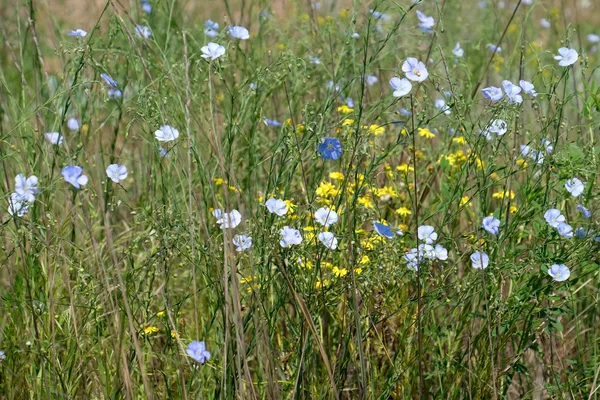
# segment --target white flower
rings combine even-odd
[[[117,164],[110,164],[106,169],[106,173],[107,175],[113,182],[118,183],[123,180],[127,178],[128,174],[126,166]]]
[[[323,244],[323,245],[329,249],[334,250],[337,248],[338,242],[337,238],[335,237],[333,233],[329,232],[323,232],[319,233],[318,238]]]
[[[71,118],[67,121],[67,125],[70,130],[73,131],[79,130],[80,127],[79,120],[75,118]]]
[[[326,227],[335,224],[338,220],[338,214],[334,211],[327,208],[319,208],[315,213],[315,220],[322,225]]]
[[[244,251],[250,248],[252,244],[252,237],[245,234],[238,234],[233,237],[232,241],[235,246],[237,246],[235,250],[239,252]]]
[[[404,78],[401,79],[397,77],[391,78],[389,83],[394,90],[393,97],[402,97],[408,94],[412,89],[412,84],[408,79]]]
[[[203,53],[201,57],[206,58],[210,58],[210,60],[214,60],[225,54],[226,51],[224,47],[216,43],[210,42],[206,45],[201,48],[202,53]]]
[[[225,229],[230,228],[232,229],[238,226],[241,222],[242,218],[240,212],[235,209],[228,213],[222,213],[221,218],[218,219],[217,222],[220,226],[221,229]],[[213,210],[213,216],[215,213]]]
[[[60,133],[56,132],[47,132],[49,133],[45,133],[45,137],[48,142],[55,145],[61,145],[63,142],[63,138],[64,138]]]
[[[286,202],[283,200],[272,198],[268,199],[265,204],[267,208],[270,213],[274,213],[279,216],[281,216],[285,215],[288,211]]]
[[[160,127],[160,129],[155,131],[155,136],[158,141],[163,142],[169,142],[175,140],[179,137],[179,133],[178,130],[168,125],[164,125]]]
[[[418,227],[418,236],[419,240],[423,241],[427,244],[432,244],[436,241],[438,236],[434,229],[434,227],[426,225],[423,225]]]
[[[582,181],[577,178],[571,178],[573,179],[569,179],[565,184],[565,187],[568,192],[574,197],[578,197],[579,196],[583,193],[584,189],[584,185]]]
[[[568,66],[572,65],[577,62],[578,58],[577,50],[563,47],[558,49],[559,55],[554,56],[554,60],[559,60],[559,66]]]
[[[459,58],[464,56],[464,50],[461,48],[460,43],[456,43],[456,44],[452,52],[453,52],[454,55]]]
[[[297,229],[290,228],[289,226],[284,226],[280,231],[282,238],[280,242],[281,247],[288,247],[292,245],[298,245],[302,243],[302,237],[300,233]]]

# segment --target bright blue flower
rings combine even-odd
[[[199,363],[203,364],[210,359],[211,355],[206,349],[205,342],[192,341],[187,347],[186,352],[189,356]]]
[[[586,230],[582,227],[580,227],[575,230],[575,235],[578,239],[582,239],[585,238],[586,234]]]
[[[320,153],[322,158],[332,160],[336,160],[340,158],[342,154],[342,146],[339,140],[336,138],[325,137],[323,143],[319,144],[318,148],[318,152]]]
[[[585,207],[581,204],[578,204],[576,208],[577,210],[581,212],[584,218],[589,219],[591,216],[592,215],[590,211]]]
[[[79,29],[75,29],[77,30],[72,30],[68,32],[68,36],[75,37],[84,37],[88,34],[87,33],[85,30]]]
[[[381,236],[388,238],[393,238],[395,234],[389,226],[378,222],[373,222],[373,226],[375,231]]]

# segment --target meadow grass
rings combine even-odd
[[[57,15],[55,3],[20,0],[0,10],[0,181],[0,263],[0,398],[5,399],[350,399],[361,398],[386,399],[598,399],[600,390],[600,354],[597,184],[599,96],[594,14],[599,4],[570,1],[432,1],[316,2],[214,1],[204,7],[185,1],[102,1],[99,8],[73,3]],[[561,47],[578,51],[566,67],[555,58]],[[232,38],[228,24],[248,28],[249,39]],[[215,59],[205,57],[209,41],[224,47]],[[501,100],[490,100],[490,87],[500,88]],[[424,63],[402,70],[410,56]],[[204,22],[209,18],[220,25],[207,33]]]

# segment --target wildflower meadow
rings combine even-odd
[[[213,0],[12,0],[0,6],[0,399],[600,399],[600,193],[597,174],[600,166],[600,3],[596,0]]]

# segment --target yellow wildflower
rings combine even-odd
[[[334,266],[332,270],[332,273],[337,277],[342,277],[346,276],[348,272],[347,269],[340,269],[336,266]]]
[[[221,178],[213,178],[214,183],[218,186],[222,185],[224,182],[225,181]]]
[[[378,136],[385,133],[385,127],[374,124],[371,125],[367,127],[366,126],[363,128],[368,129],[368,133],[374,135],[374,136]]]
[[[374,204],[371,199],[369,195],[365,195],[358,198],[358,202],[362,207],[370,209],[374,208]]]
[[[320,280],[315,283],[315,289],[320,289],[326,287],[330,285],[330,282],[326,279],[322,281]]]
[[[387,201],[393,198],[395,198],[399,196],[397,192],[391,187],[385,186],[386,187],[379,188],[375,188],[373,191],[376,196],[378,196],[381,201]]]
[[[463,196],[460,201],[459,206],[460,204],[460,207],[467,205],[469,205],[471,202],[470,198],[467,196]]]
[[[457,137],[455,137],[451,140],[455,143],[460,145],[464,145],[466,142],[465,137],[461,136]]]
[[[497,192],[492,195],[493,198],[502,199],[510,197],[511,200],[515,198],[515,194],[514,191],[511,190],[510,192],[507,191]]]
[[[159,332],[159,328],[155,326],[149,326],[145,328],[144,329],[142,333],[144,335],[148,335],[153,334]]]
[[[164,311],[159,311],[157,314],[158,317],[163,317],[166,313],[166,311],[162,310]]]
[[[407,216],[413,213],[412,212],[412,211],[405,207],[402,207],[398,209],[397,208],[396,213],[402,216]]]
[[[361,259],[358,264],[365,265],[370,263],[370,259],[367,255],[363,255],[361,258]]]
[[[400,172],[406,174],[410,171],[414,171],[414,168],[405,163],[399,165],[395,168]]]
[[[435,133],[434,135],[428,128],[418,128],[418,132],[419,136],[429,139],[431,139],[435,137]]]
[[[339,180],[343,180],[344,178],[344,177],[343,173],[339,172],[331,172],[329,173],[329,177],[330,179]]]
[[[316,192],[317,195],[326,198],[330,196],[335,196],[339,194],[339,190],[335,188],[333,184],[329,182],[323,181],[317,189]]]
[[[521,159],[518,159],[516,162],[519,167],[523,168],[527,168],[528,164],[525,160]]]
[[[348,114],[353,112],[354,110],[346,105],[343,105],[339,107],[338,106],[337,111],[343,114]]]

